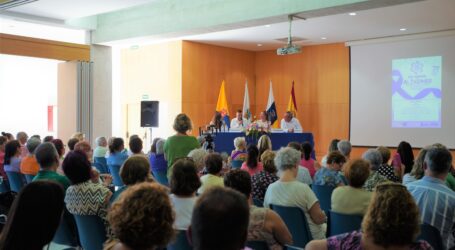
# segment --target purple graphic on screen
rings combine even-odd
[[[417,100],[425,98],[425,97],[431,93],[433,93],[436,98],[441,99],[441,90],[437,88],[426,88],[422,90],[416,95],[414,97],[410,95],[404,90],[402,89],[403,79],[401,72],[398,70],[393,70],[392,73],[392,81],[393,79],[392,88],[392,94],[397,93],[404,98],[408,100]]]

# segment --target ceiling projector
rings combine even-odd
[[[289,55],[294,54],[301,53],[301,47],[297,45],[289,44],[285,47],[279,48],[277,50],[277,55]]]

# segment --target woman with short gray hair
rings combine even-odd
[[[370,163],[370,175],[363,187],[365,189],[368,191],[373,192],[378,184],[385,182],[389,181],[388,180],[387,178],[379,174],[379,172],[377,171],[382,163],[382,156],[380,152],[376,149],[368,149],[362,156],[362,158]]]
[[[151,170],[155,178],[159,183],[164,185],[168,185],[168,181],[166,173],[167,173],[167,162],[164,156],[164,145],[166,141],[163,139],[159,138],[156,142],[155,147],[155,153],[151,152],[149,158]]]
[[[266,192],[264,200],[264,206],[269,208],[272,205],[277,205],[291,207],[299,207],[304,211],[313,239],[324,239],[326,231],[326,217],[320,206],[318,199],[308,185],[296,180],[300,160],[301,152],[289,147],[281,148],[277,153],[274,161],[276,166],[280,172],[280,179],[269,186]]]
[[[194,149],[189,152],[188,157],[192,158],[193,162],[194,161],[197,171],[198,174],[200,174],[203,170],[205,166],[205,159],[208,154],[209,153],[205,150],[201,148],[197,148],[199,149]]]

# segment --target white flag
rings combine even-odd
[[[246,79],[245,88],[244,101],[243,106],[243,110],[242,110],[244,117],[248,120],[252,119],[251,118],[250,104],[249,99],[249,95],[248,90],[247,81]]]
[[[278,117],[277,116],[277,112],[275,103],[274,98],[272,86],[272,82],[270,79],[270,87],[268,100],[267,104],[266,111],[268,115],[268,118],[272,126],[274,124]]]

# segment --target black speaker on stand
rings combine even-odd
[[[157,101],[141,101],[141,127],[147,128],[147,126],[150,130],[150,145],[152,142],[152,127],[158,127],[159,125],[159,102]],[[145,132],[144,139],[145,141],[147,136]]]

